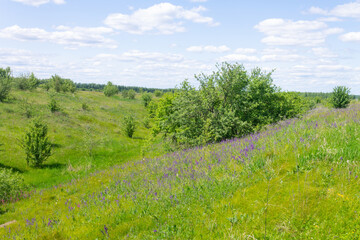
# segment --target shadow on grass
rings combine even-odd
[[[60,148],[63,146],[61,144],[53,143],[51,143],[51,146],[54,148]]]
[[[45,169],[58,169],[63,168],[67,165],[66,164],[58,163],[52,163],[48,164],[45,164],[40,167],[40,168]]]
[[[23,173],[24,173],[24,171],[18,168],[14,167],[7,166],[1,163],[0,164],[0,168],[9,169],[13,170],[14,172]]]
[[[140,140],[144,140],[146,138],[140,137],[132,137],[132,139]]]

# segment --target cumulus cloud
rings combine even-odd
[[[257,50],[252,48],[237,48],[235,51],[235,53],[240,54],[252,54],[257,52]]]
[[[29,5],[38,7],[38,6],[52,2],[59,5],[61,4],[65,4],[66,3],[65,0],[13,0],[11,1],[22,3],[26,5]]]
[[[192,46],[187,48],[186,50],[189,52],[196,52],[200,53],[204,52],[217,53],[221,53],[226,52],[230,50],[230,48],[225,45],[217,46],[208,45],[206,46]]]
[[[79,27],[75,27],[59,26],[55,28],[55,31],[47,31],[43,29],[39,28],[23,28],[17,25],[14,25],[6,28],[0,29],[0,38],[4,38],[17,40],[22,41],[36,41],[49,42],[64,45],[69,48],[88,47],[98,47],[115,48],[117,47],[116,42],[112,40],[104,37],[103,34],[108,34],[113,32],[112,28],[100,27],[89,28]]]
[[[144,52],[137,50],[133,50],[131,51],[125,52],[121,54],[99,54],[95,56],[94,60],[107,61],[139,61],[152,61],[157,62],[155,61],[162,62],[160,61],[171,62],[180,62],[184,60],[184,58],[182,55],[174,54],[168,54],[157,52]]]
[[[360,19],[360,1],[354,1],[356,2],[352,2],[339,5],[335,6],[334,8],[330,10],[326,10],[318,7],[311,7],[308,12],[314,14],[324,15],[328,15],[338,17],[356,18]]]
[[[201,12],[207,10],[203,7],[199,7],[188,10],[180,6],[174,5],[170,3],[160,3],[145,9],[139,9],[128,15],[127,14],[117,13],[111,14],[106,18],[104,22],[107,26],[133,34],[143,34],[147,32],[153,32],[163,34],[172,34],[178,32],[182,32],[186,31],[183,21],[190,21],[190,22],[206,24],[210,26],[220,25],[210,17],[201,16]]]
[[[322,47],[318,47],[316,48],[312,48],[312,51],[315,56],[326,58],[333,58],[337,57],[337,55],[333,53],[330,49]]]
[[[360,32],[350,32],[345,34],[344,34],[340,36],[340,40],[346,42],[360,42]]]
[[[261,60],[256,56],[250,56],[242,54],[230,54],[225,56],[224,56],[219,59],[220,62],[258,62]]]
[[[343,31],[341,28],[328,28],[324,22],[318,21],[309,21],[299,20],[301,21],[286,20],[279,18],[273,18],[271,19],[267,19],[261,22],[255,26],[255,28],[266,35],[266,37],[262,39],[262,42],[268,45],[285,45],[290,46],[294,45],[307,46],[315,46],[325,42],[326,37],[331,34],[337,34]]]

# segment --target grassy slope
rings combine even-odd
[[[258,134],[196,149],[169,154],[160,158],[148,159],[122,164],[71,183],[32,193],[29,198],[3,207],[4,212],[0,217],[0,223],[16,219],[18,222],[0,231],[4,239],[108,239],[260,239],[265,237],[269,239],[360,239],[360,199],[359,184],[360,128],[360,104],[354,104],[349,109],[339,110],[317,109],[300,120],[290,120],[271,127]]]
[[[84,175],[89,172],[115,165],[128,160],[141,159],[141,148],[150,132],[151,131],[143,127],[142,120],[146,115],[146,110],[139,99],[133,100],[123,99],[119,96],[105,97],[101,92],[85,92],[81,91],[74,94],[66,93],[52,94],[59,104],[62,110],[57,113],[51,113],[48,107],[50,100],[51,94],[40,90],[31,92],[25,91],[12,91],[13,99],[6,103],[0,103],[0,143],[4,144],[0,148],[0,167],[9,167],[23,173],[26,182],[37,188],[51,186]],[[25,115],[21,107],[25,99],[33,105],[33,113],[48,123],[50,140],[55,144],[53,155],[48,160],[43,169],[34,169],[26,166],[25,154],[18,144],[18,139],[22,138],[30,121]],[[139,123],[133,139],[130,139],[123,134],[121,128],[123,115],[129,113],[134,114]],[[88,111],[82,110],[82,103],[86,103],[89,107]],[[155,146],[154,151],[146,153],[150,155],[159,154]],[[89,153],[91,148],[93,148],[91,157]]]

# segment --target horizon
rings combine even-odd
[[[285,91],[310,92],[331,92],[334,86],[341,85],[349,87],[352,95],[360,95],[360,56],[360,31],[357,27],[360,17],[360,1],[317,1],[316,4],[309,0],[288,2],[280,1],[271,1],[242,2],[206,0],[160,1],[124,1],[120,3],[112,1],[30,0],[4,0],[0,12],[0,67],[10,67],[15,75],[33,72],[37,78],[48,78],[55,74],[68,78],[77,83],[90,83],[105,84],[110,81],[119,86],[128,86],[163,89],[174,88],[187,78],[192,85],[197,86],[194,74],[208,74],[216,70],[216,64],[224,61],[243,64],[247,71],[257,66],[266,71],[275,70],[272,76],[275,84]]]

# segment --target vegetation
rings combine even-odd
[[[333,89],[331,100],[332,105],[336,108],[347,108],[350,102],[350,89],[344,86],[338,86]]]
[[[127,136],[131,138],[132,138],[135,131],[136,126],[135,117],[134,119],[133,115],[128,115],[124,117],[123,121],[124,127],[124,131],[126,135]]]
[[[0,68],[0,102],[2,102],[8,97],[11,87],[11,70],[8,66],[6,69]]]
[[[40,82],[35,76],[32,72],[31,74],[27,75],[24,74],[19,77],[15,78],[14,81],[17,89],[22,90],[33,90],[39,86]]]
[[[0,167],[0,205],[5,203],[6,202],[15,200],[19,200],[23,195],[24,191],[27,190],[27,186],[25,184],[23,179],[19,173],[14,173],[12,170],[8,169],[1,169]]]
[[[234,139],[198,148],[171,153],[159,158],[132,161],[69,183],[31,194],[30,198],[3,206],[4,214],[0,215],[0,224],[13,219],[19,221],[10,228],[0,229],[0,234],[6,238],[24,239],[107,239],[229,239],[233,238],[254,239],[358,239],[360,235],[358,210],[360,206],[358,191],[360,170],[358,160],[360,130],[358,132],[360,104],[356,103],[344,110],[318,108],[298,119],[287,120],[275,125],[268,125],[264,131],[238,139]]]
[[[252,70],[249,74],[242,65],[224,63],[218,67],[218,71],[210,75],[201,74],[196,77],[200,85],[199,89],[194,89],[186,80],[174,94],[170,93],[166,94],[158,101],[157,106],[150,106],[150,115],[155,115],[155,123],[154,134],[161,133],[173,142],[187,147],[205,144],[235,137],[240,137],[255,131],[268,124],[273,123],[286,118],[291,118],[302,114],[309,109],[304,99],[296,93],[287,93],[281,92],[272,82],[271,73],[266,73],[257,68]]]
[[[114,95],[118,93],[118,91],[119,91],[117,87],[110,82],[108,82],[104,89],[104,92],[105,96],[109,97]]]
[[[152,98],[151,94],[150,94],[146,92],[144,93],[143,93],[141,97],[144,105],[146,108],[150,102],[151,102]]]
[[[31,165],[35,167],[41,167],[44,162],[51,156],[52,145],[49,141],[47,135],[48,129],[47,125],[40,121],[39,119],[35,119],[31,124],[28,131],[21,142],[21,145],[25,152],[26,156],[27,165]]]
[[[76,86],[74,82],[72,80],[68,79],[61,78],[61,77],[57,75],[53,75],[50,80],[45,83],[46,84],[48,84],[49,88],[55,89],[54,90],[59,93],[60,91],[64,92],[69,92],[74,93],[76,90]]]
[[[57,112],[61,110],[60,107],[57,102],[54,98],[51,98],[49,105],[48,105],[51,112],[53,113]]]
[[[135,99],[136,93],[133,89],[130,89],[127,93],[127,97],[130,99]]]

